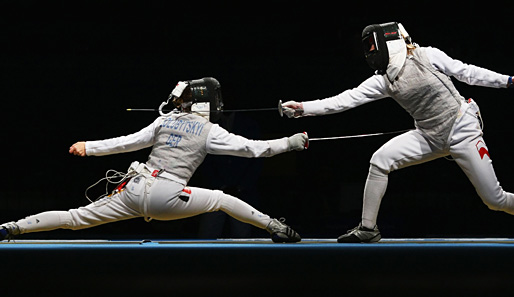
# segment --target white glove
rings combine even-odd
[[[284,114],[289,118],[293,117],[297,118],[302,116],[304,111],[303,109],[303,105],[304,104],[293,101],[289,101],[282,104],[282,109]]]
[[[307,148],[308,148],[308,136],[305,132],[303,133],[298,133],[288,138],[288,142],[289,150],[292,150],[301,151]]]

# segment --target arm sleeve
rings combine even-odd
[[[279,139],[263,141],[259,140],[252,140],[230,133],[215,123],[211,129],[207,139],[207,152],[211,154],[220,155],[227,155],[251,158],[264,157],[270,157],[277,154],[290,151],[288,143],[288,138],[286,137]]]
[[[86,154],[89,156],[101,156],[105,155],[129,152],[139,150],[154,145],[154,140],[155,130],[159,125],[161,118],[159,118],[151,124],[138,132],[128,135],[104,140],[94,141],[86,141]]]
[[[387,93],[385,78],[381,75],[375,75],[361,83],[357,88],[347,90],[335,96],[319,100],[303,102],[304,112],[304,116],[320,115],[331,114],[345,111],[363,104],[390,96]]]
[[[442,51],[436,48],[430,47],[425,48],[425,52],[430,62],[435,69],[449,76],[453,76],[458,80],[467,84],[481,86],[497,88],[506,88],[509,80],[509,76],[497,73],[487,69],[472,65],[463,63],[463,62],[451,58]]]

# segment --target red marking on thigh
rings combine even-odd
[[[476,145],[477,150],[481,158],[482,160],[486,154],[490,159],[490,155],[487,148],[482,140],[479,140]]]

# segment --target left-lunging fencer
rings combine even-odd
[[[153,147],[146,163],[133,162],[129,169],[125,180],[112,195],[105,197],[86,206],[66,211],[48,211],[13,222],[0,225],[0,240],[25,233],[55,230],[59,228],[77,230],[97,226],[101,224],[139,217],[143,217],[147,220],[174,220],[220,210],[241,221],[268,231],[274,242],[297,242],[301,240],[300,235],[282,221],[270,217],[237,198],[219,191],[187,186],[189,180],[197,168],[208,154],[228,155],[251,158],[258,157],[268,157],[294,150],[303,150],[307,139],[305,134],[299,133],[289,137],[265,141],[251,140],[231,133],[208,120],[217,117],[222,107],[221,86],[215,78],[203,78],[203,79],[179,82],[172,92],[168,100],[160,106],[161,116],[148,126],[140,131],[126,136],[97,141],[78,142],[71,146],[69,153],[80,156],[100,156],[134,151],[148,147]],[[165,114],[161,111],[170,99],[179,110]]]

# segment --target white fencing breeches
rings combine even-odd
[[[243,222],[251,224],[264,230],[272,218],[264,214],[237,198],[226,194],[221,191],[190,187],[188,193],[183,192],[184,186],[176,182],[161,178],[138,176],[131,179],[122,192],[109,197],[105,197],[86,206],[66,211],[49,211],[27,217],[16,222],[20,229],[21,233],[48,231],[62,228],[76,230],[92,227],[107,223],[139,217],[151,218],[158,220],[174,220],[193,216],[208,212],[220,210]]]
[[[216,211],[220,210],[240,221],[251,224],[259,228],[264,229],[271,220],[269,216],[258,211],[248,204],[237,198],[217,190],[210,190],[194,187],[188,187],[185,189],[191,193],[183,192],[184,186],[171,180],[157,178],[153,181],[152,185],[148,188],[149,179],[140,176],[141,180],[136,184],[136,178],[129,183],[126,187],[126,191],[122,192],[122,199],[128,206],[136,210],[144,216],[159,220],[173,220],[195,216],[203,213]]]
[[[387,185],[387,177],[390,172],[399,169],[433,160],[450,154],[470,180],[484,203],[492,210],[500,210],[510,214],[514,214],[514,194],[504,191],[498,182],[486,144],[482,137],[482,132],[479,125],[479,120],[471,114],[465,113],[455,122],[453,134],[450,139],[449,147],[445,149],[437,149],[417,130],[407,132],[392,139],[375,152],[371,160],[370,174],[367,181],[363,201],[363,207],[362,222],[364,226],[372,228],[376,223],[379,207]]]

